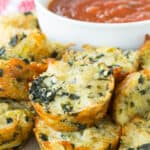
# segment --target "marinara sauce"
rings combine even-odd
[[[59,15],[78,20],[92,22],[112,23],[119,23],[134,22],[138,21],[149,20],[150,18],[150,0],[54,0],[49,4],[48,8],[52,11]]]

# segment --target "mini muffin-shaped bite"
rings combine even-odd
[[[40,30],[34,29],[27,29],[17,28],[10,26],[0,23],[0,32],[2,36],[0,36],[0,47],[3,47],[8,46],[13,36],[14,37],[16,35],[21,35],[19,36],[23,35],[27,35],[34,32],[38,32]]]
[[[41,150],[108,150],[115,150],[117,146],[119,140],[120,134],[120,127],[111,122],[108,118],[103,119],[100,123],[90,128],[86,128],[86,129],[80,131],[68,132],[63,132],[57,131],[47,125],[46,125],[44,121],[38,118],[36,120],[36,126],[34,130],[37,140],[41,148]]]
[[[150,35],[146,35],[145,41],[143,45],[140,49],[139,52],[139,56],[140,68],[143,69],[150,69]]]
[[[0,37],[0,58],[5,59],[15,58],[19,58],[27,60],[31,62],[35,61],[37,62],[41,62],[43,59],[52,58],[60,59],[62,56],[66,51],[70,45],[64,45],[59,43],[48,41],[48,40],[42,32],[38,30],[26,30],[15,28],[9,27],[2,25],[0,25],[0,32],[2,32],[3,36],[4,37]]]
[[[28,100],[28,82],[32,80],[34,76],[36,76],[47,69],[47,64],[31,63],[30,64],[25,61],[23,61],[19,59],[11,59],[9,60],[0,60],[0,98],[9,98],[14,99],[19,101],[22,100]]]
[[[123,131],[122,135],[123,134],[121,138],[121,142],[119,150],[150,150],[150,118],[147,118],[147,117],[143,119],[139,117],[135,117],[132,121],[123,127]]]
[[[1,17],[0,22],[5,25],[7,26],[16,27],[14,28],[28,29],[32,29],[39,28],[38,22],[36,16],[35,17],[34,13],[30,12],[25,12],[27,13],[24,13],[20,14],[22,13],[16,14],[15,14],[7,16]]]
[[[33,117],[31,112],[27,109],[18,103],[15,102],[11,100],[1,99],[0,102],[0,149],[3,150],[9,149],[9,150],[20,146],[26,141],[30,134],[32,130],[33,126]]]
[[[4,35],[0,37],[0,44],[2,39],[2,41],[6,41],[10,39],[10,36],[11,38],[14,34],[21,33],[25,33],[27,34],[33,31],[34,29],[34,31],[38,31],[39,30],[39,26],[37,18],[34,12],[27,12],[23,13],[19,13],[13,14],[11,16],[11,14],[4,16],[0,17],[0,29],[1,35]]]
[[[59,43],[48,41],[48,40],[45,36],[37,27],[37,20],[35,16],[30,12],[28,12],[24,14],[19,14],[6,17],[2,17],[2,19],[0,19],[0,32],[2,36],[0,36],[0,58],[8,59],[11,58],[20,58],[25,59],[29,61],[40,61],[43,59],[51,57],[54,58],[60,59],[70,45],[71,44],[65,45]]]
[[[5,59],[14,58],[18,58],[25,59],[29,61],[36,61],[38,62],[42,60],[43,59],[48,58],[50,57],[50,53],[47,41],[45,35],[43,34],[39,31],[34,31],[28,34],[27,34],[23,32],[18,34],[14,34],[10,39],[7,44],[1,46],[0,51],[1,49],[1,58],[7,58]]]
[[[140,72],[133,73],[129,75],[119,84],[115,94],[114,100],[113,111],[113,116],[116,122],[122,125],[126,123],[131,120],[134,116],[139,115],[143,116],[145,113],[146,112],[150,110],[150,70],[144,70]]]
[[[70,51],[65,54],[63,58],[64,61],[69,63],[71,65],[75,64],[79,62],[82,63],[86,62],[93,63],[104,63],[112,70],[116,80],[120,80],[128,74],[137,70],[138,66],[138,53],[134,51],[122,51],[121,49],[104,47],[98,48],[94,48],[86,45],[85,50],[76,52],[77,51]]]
[[[85,128],[90,126],[101,119],[105,114],[107,110],[108,106],[114,87],[114,79],[110,70],[103,64],[79,64],[75,66],[71,66],[67,63],[60,61],[50,60],[48,70],[33,81],[30,87],[30,98],[34,107],[37,112],[49,125],[58,130],[69,131],[77,130]]]
[[[60,43],[52,41],[48,41],[48,45],[50,53],[50,56],[49,57],[57,60],[61,60],[63,56],[66,52],[67,50],[68,52],[71,47],[73,45],[71,43],[65,44]]]

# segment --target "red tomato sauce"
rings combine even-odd
[[[120,23],[133,22],[146,20],[150,20],[150,0],[54,0],[49,4],[48,8],[49,10],[54,12],[59,15],[78,20],[92,22],[112,23]]]

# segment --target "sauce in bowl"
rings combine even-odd
[[[51,11],[59,15],[78,20],[90,22],[112,23],[121,23],[134,22],[146,20],[150,20],[150,0],[54,0],[49,4],[48,9]]]

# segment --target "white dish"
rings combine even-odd
[[[108,46],[119,47],[123,49],[135,49],[140,47],[142,43],[143,43],[145,34],[150,34],[150,20],[146,21],[127,23],[93,23],[75,20],[60,16],[48,10],[47,7],[50,1],[51,0],[35,0],[37,16],[38,16],[40,26],[42,30],[46,35],[49,39],[51,39],[55,41],[66,43],[74,43],[80,46],[84,44],[90,44],[96,46]]]

